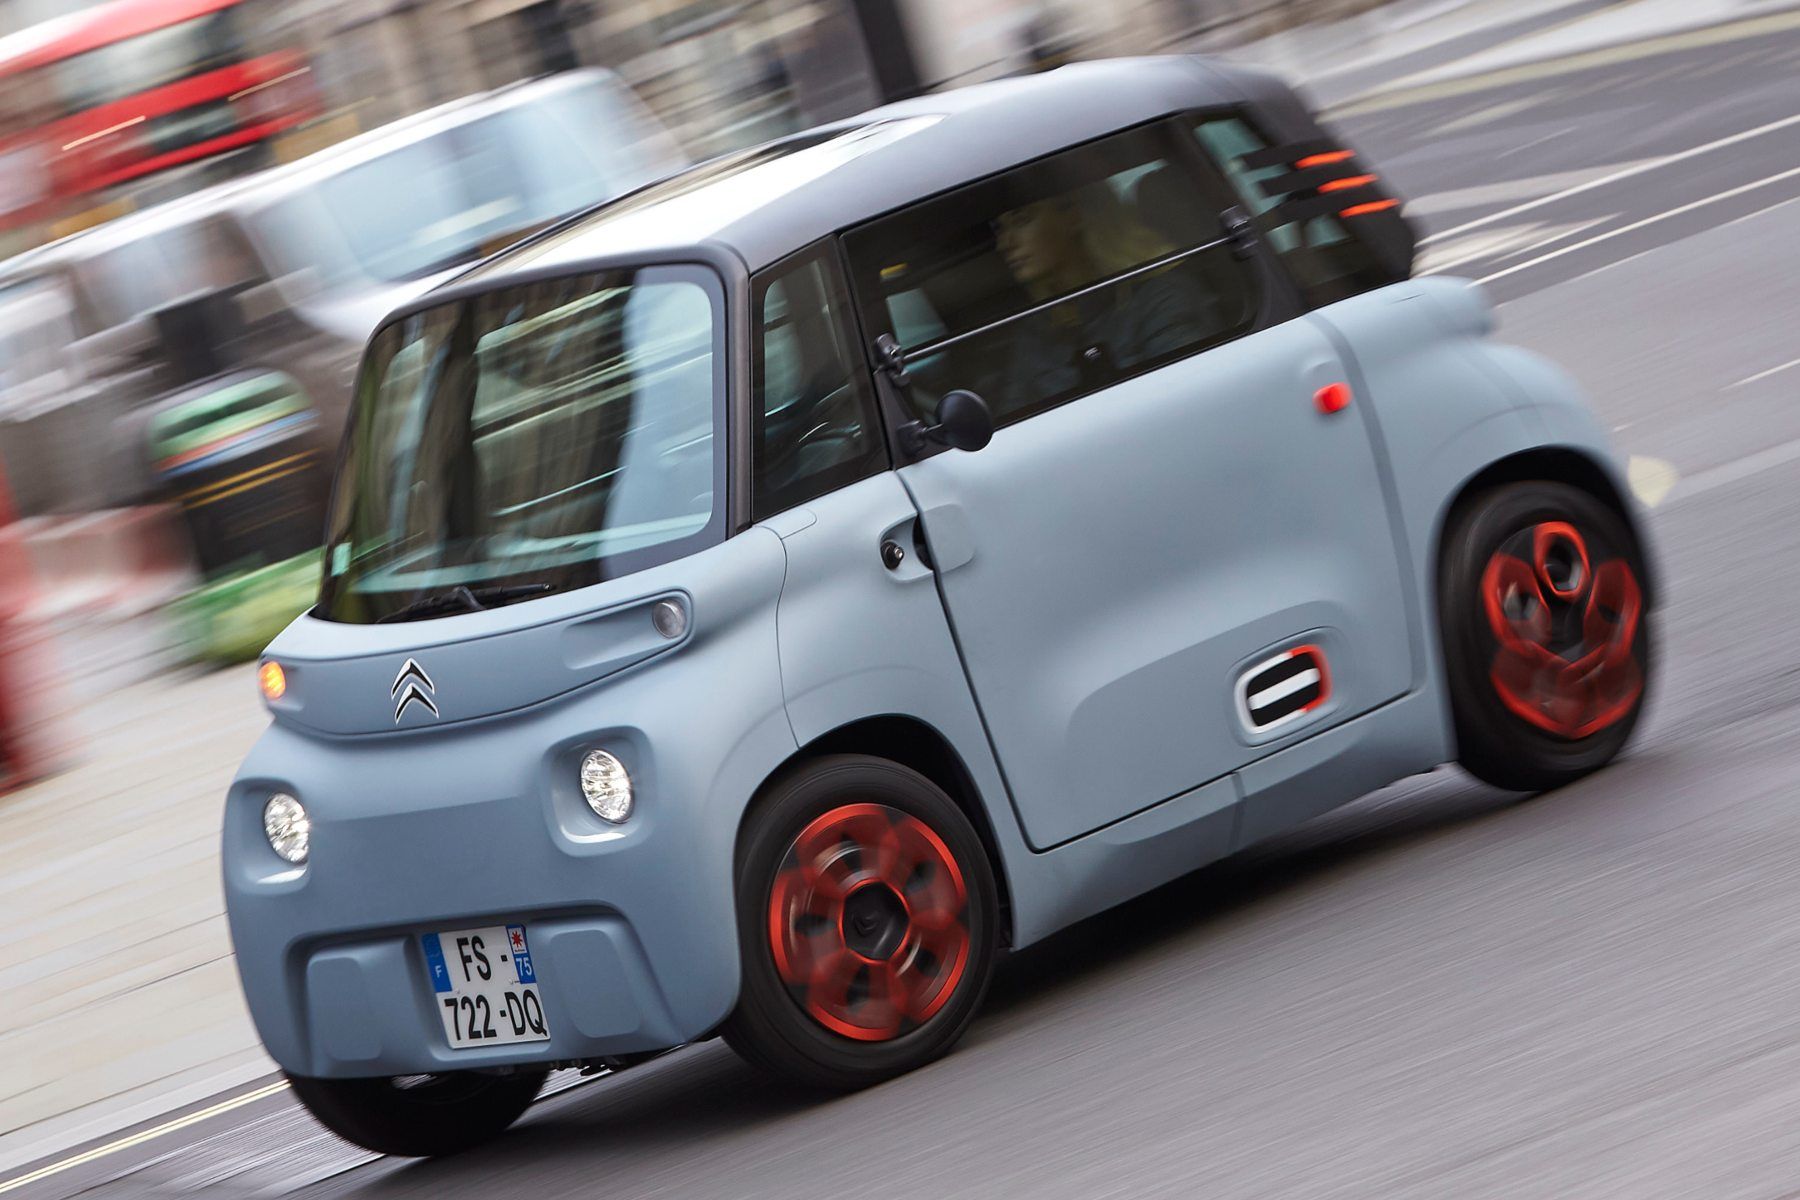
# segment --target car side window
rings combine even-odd
[[[769,269],[754,283],[752,299],[757,324],[753,440],[753,518],[759,520],[855,481],[887,466],[886,454],[866,368],[861,368],[848,325],[851,315],[829,244],[807,250]]]
[[[1357,222],[1372,219],[1396,220],[1398,203],[1374,190],[1375,176],[1363,171],[1352,152],[1338,147],[1275,147],[1239,115],[1200,117],[1193,129],[1203,148],[1226,174],[1272,248],[1281,259],[1310,306],[1323,305],[1403,279],[1357,230]]]
[[[1221,212],[1236,202],[1222,182],[1203,174],[1183,134],[1160,124],[1127,131],[1051,156],[871,222],[846,236],[857,298],[869,336],[890,332],[906,354],[910,403],[924,417],[950,389],[970,389],[981,395],[1004,425],[1240,335],[1251,327],[1259,306],[1254,274],[1225,241]]]

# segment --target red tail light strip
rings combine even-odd
[[[1319,193],[1328,193],[1353,189],[1370,185],[1378,181],[1379,176],[1372,174],[1363,174],[1329,181],[1321,184],[1318,188]]]
[[[1302,170],[1314,167],[1346,162],[1354,157],[1354,152],[1349,150],[1339,150],[1333,152],[1311,155],[1301,159],[1293,164],[1296,170]]]
[[[1390,198],[1379,201],[1356,205],[1341,211],[1339,215],[1346,218],[1386,211],[1400,207],[1400,200]]]

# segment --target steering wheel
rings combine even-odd
[[[779,414],[782,434],[770,438],[766,429],[762,448],[766,467],[777,471],[789,469],[807,449],[840,442],[850,442],[863,434],[863,425],[845,420],[842,414],[830,411],[842,401],[851,386],[848,380],[833,386],[816,377],[808,383],[800,398]]]

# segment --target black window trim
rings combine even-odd
[[[891,459],[896,467],[910,465],[946,451],[949,447],[929,441],[908,453],[896,431],[919,418],[918,411],[881,364],[874,339],[892,330],[876,324],[865,308],[846,240],[869,226],[938,202],[956,193],[1041,164],[1065,154],[1118,137],[1147,130],[1162,139],[1170,165],[1177,165],[1212,193],[1221,217],[1227,209],[1240,206],[1238,190],[1184,123],[1197,113],[1238,113],[1232,106],[1222,105],[1193,110],[1178,110],[1060,147],[1048,153],[961,182],[949,188],[872,217],[836,233],[853,315],[879,400]],[[1239,340],[1301,314],[1290,283],[1264,239],[1259,237],[1257,251],[1245,261],[1251,299],[1248,318],[1227,334],[1187,352],[1141,365],[1101,386],[995,421],[998,429],[1029,420],[1144,375]],[[921,358],[926,352],[992,329],[1135,275],[1229,243],[1227,236],[1135,267],[990,323],[978,330],[965,331],[904,352],[907,358]]]

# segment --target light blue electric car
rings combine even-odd
[[[943,1055],[975,1015],[998,956],[1396,779],[1453,759],[1507,789],[1548,789],[1608,763],[1635,725],[1651,669],[1652,578],[1643,533],[1600,429],[1562,373],[1491,340],[1492,312],[1469,284],[1411,278],[1414,237],[1376,174],[1269,77],[1177,56],[1088,65],[921,99],[700,166],[549,229],[392,314],[370,340],[337,484],[320,600],[267,650],[261,680],[274,721],[231,787],[223,831],[225,884],[238,965],[259,1033],[302,1100],[332,1130],[380,1152],[440,1155],[499,1133],[524,1110],[553,1066],[622,1065],[717,1034],[766,1069],[827,1089],[869,1085]]]

